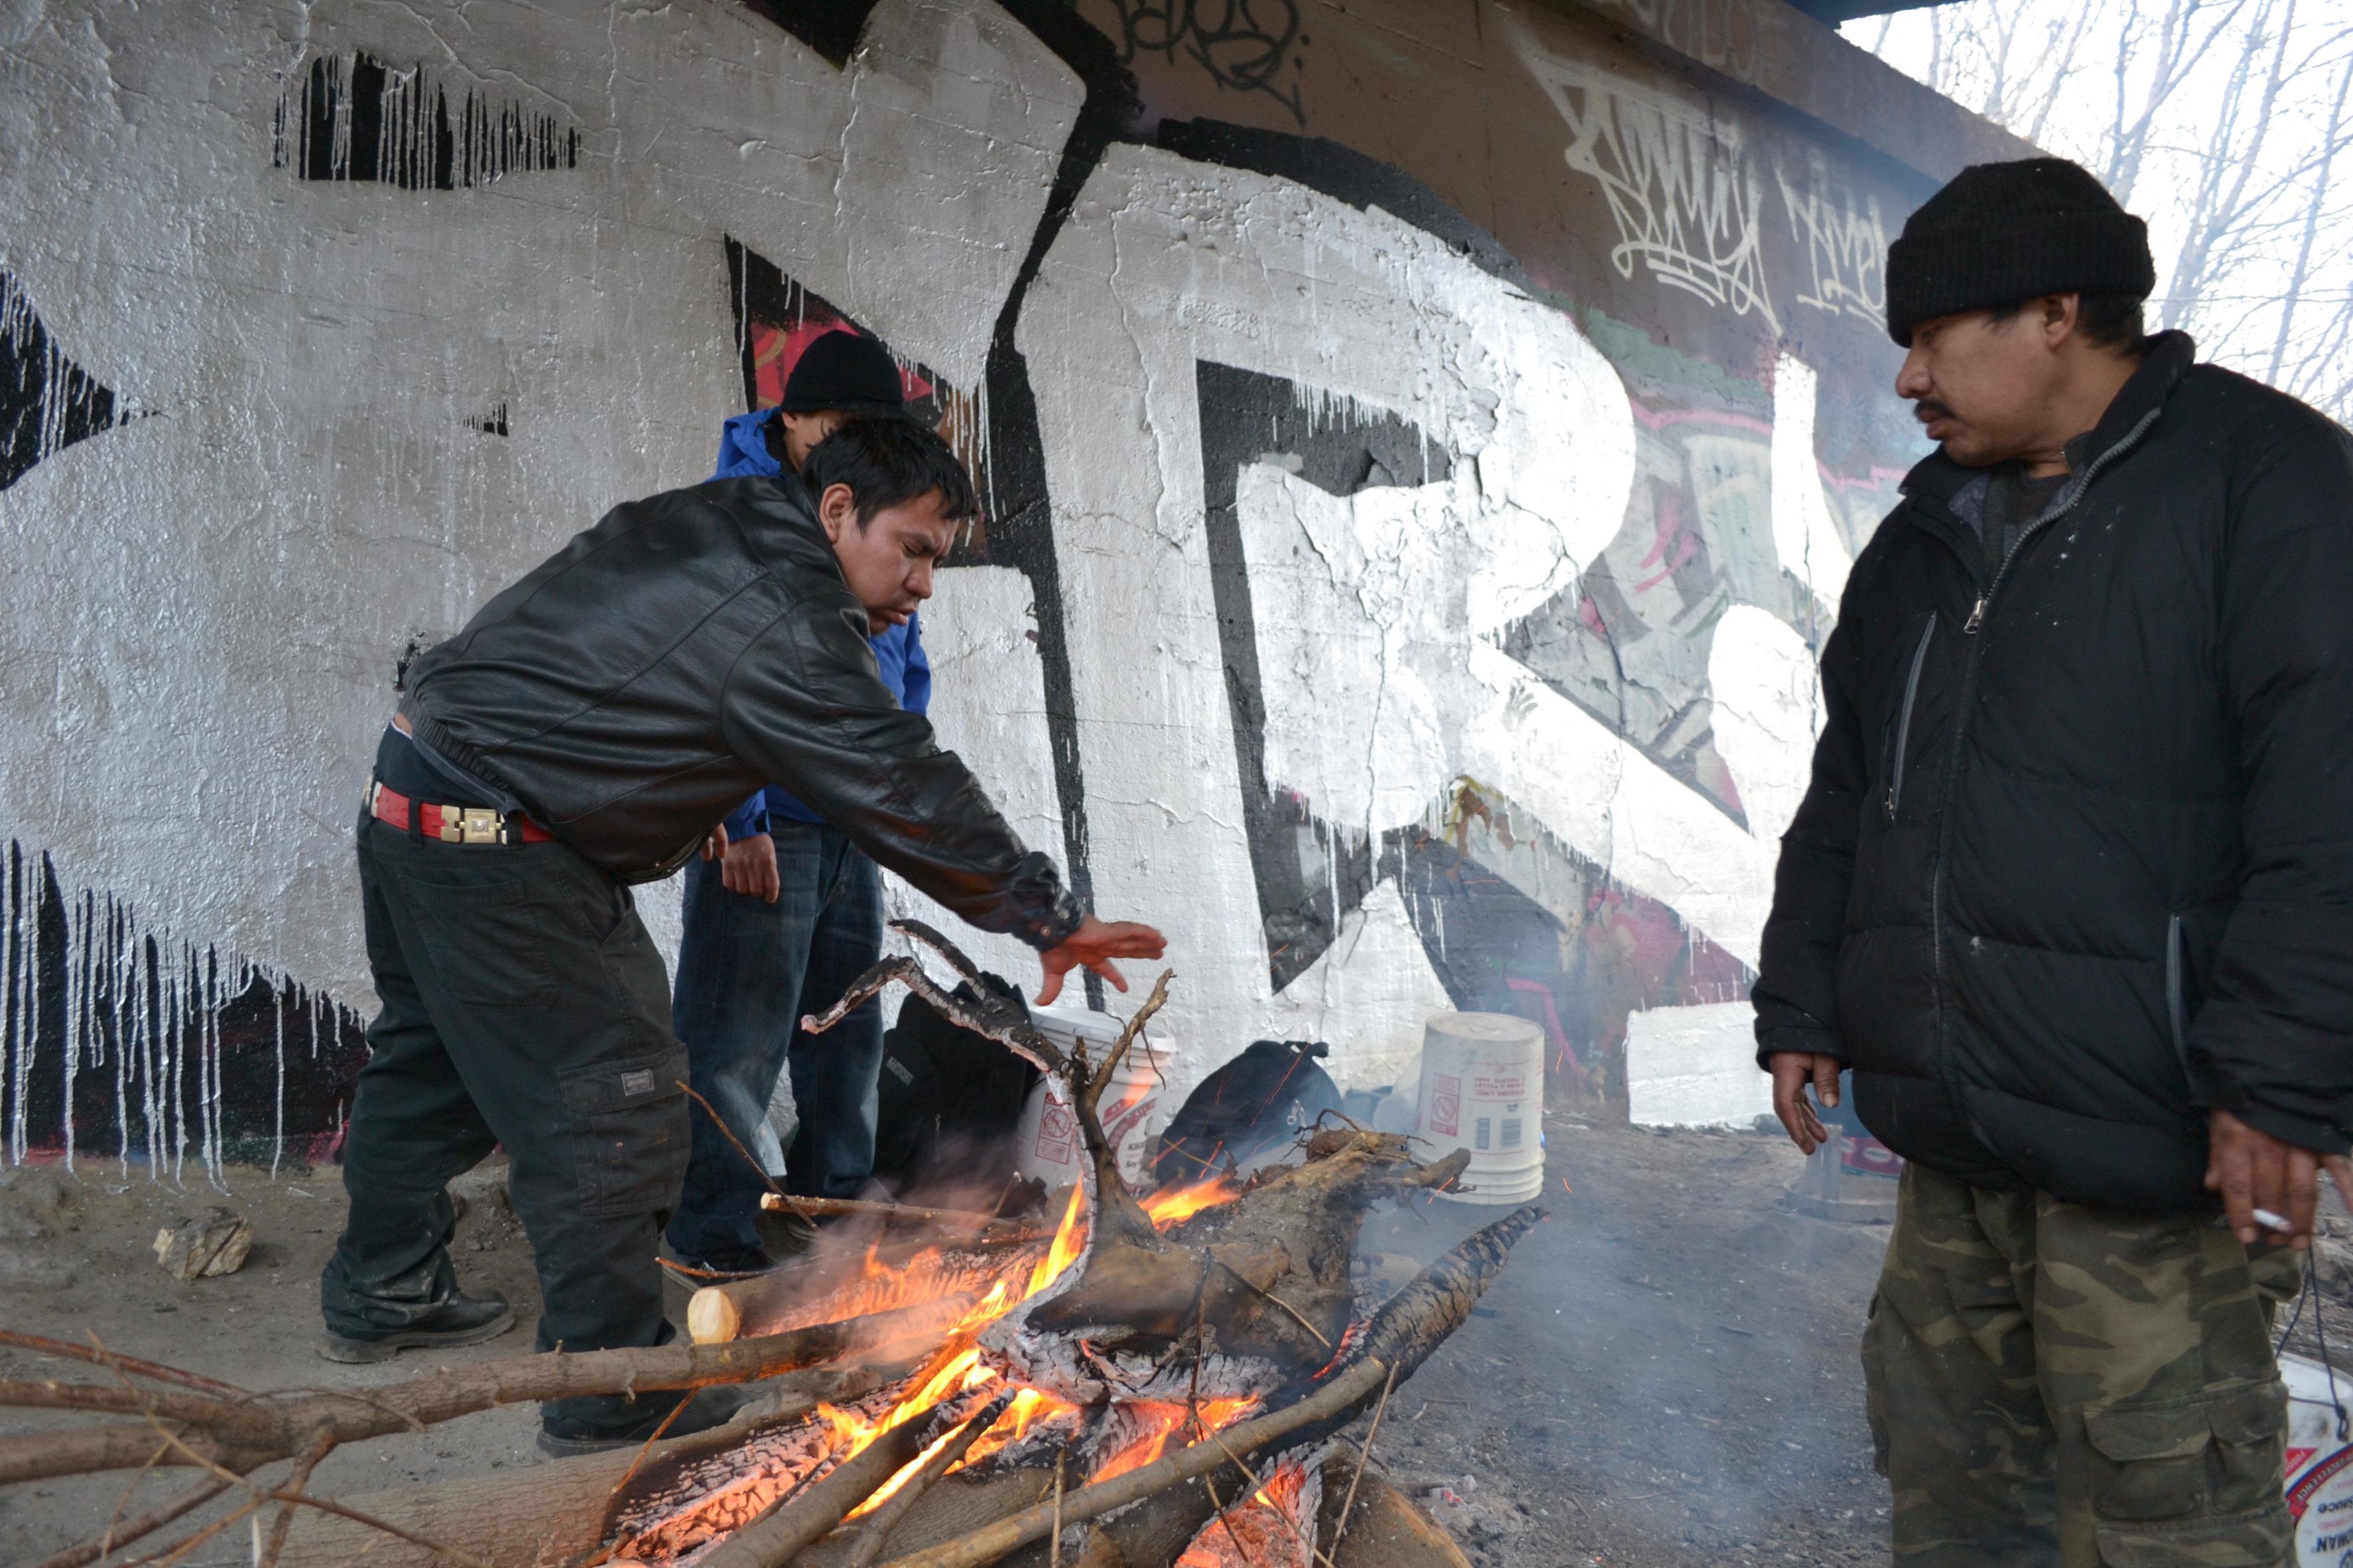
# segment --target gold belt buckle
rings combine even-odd
[[[460,841],[467,844],[494,844],[501,842],[503,835],[503,823],[501,812],[488,808],[466,807],[461,810]]]

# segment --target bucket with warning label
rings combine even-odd
[[[1146,1035],[1138,1038],[1103,1091],[1098,1109],[1107,1141],[1115,1153],[1118,1170],[1133,1189],[1144,1189],[1148,1144],[1160,1130],[1164,1062],[1167,1059],[1167,1045]],[[1017,1132],[1016,1164],[1020,1173],[1057,1188],[1077,1181],[1085,1158],[1075,1117],[1061,1081],[1049,1073],[1032,1089]],[[1082,1047],[1091,1059],[1100,1059],[1118,1037],[1124,1021],[1107,1014],[1075,1008],[1031,1008],[1031,1020],[1050,1042],[1067,1053]]]
[[[1471,1158],[1462,1180],[1469,1192],[1444,1194],[1472,1205],[1518,1205],[1536,1195],[1543,1182],[1544,1033],[1537,1024],[1508,1014],[1446,1013],[1433,1016],[1426,1024],[1416,1132],[1428,1145],[1414,1152],[1419,1158],[1431,1162],[1463,1148]]]

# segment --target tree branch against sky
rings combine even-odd
[[[2186,329],[2199,339],[2202,355],[2271,382],[2345,419],[2353,398],[2353,193],[2336,187],[2352,171],[2353,5],[2342,0],[1968,0],[1848,24],[1843,35],[1907,73],[2027,139],[2090,167],[2126,205],[2149,220],[2158,274],[2152,324]]]

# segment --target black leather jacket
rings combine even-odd
[[[2353,1116],[2353,440],[2308,407],[2194,357],[2189,339],[2164,333],[2090,437],[2084,464],[1995,566],[1968,526],[1985,500],[1987,475],[1931,456],[1858,560],[1821,665],[1826,712],[1808,795],[1785,838],[1755,994],[1760,1049],[1825,1052],[1849,1062],[1863,1123],[1905,1156],[1985,1188],[2034,1188],[2104,1207],[2179,1213],[2205,1208],[2206,1110],[2218,1106],[2295,1145],[2342,1152]]]
[[[868,624],[797,480],[754,477],[712,481],[622,505],[483,606],[459,633],[414,660],[402,710],[425,746],[506,794],[591,862],[627,882],[658,879],[679,868],[727,813],[771,780],[786,785],[871,855],[976,927],[1050,948],[1076,928],[1083,914],[1047,856],[1027,850],[957,756],[938,747],[927,720],[901,709],[881,679],[868,642]]]

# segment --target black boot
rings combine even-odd
[[[704,1388],[692,1395],[670,1420],[670,1407],[658,1406],[635,1422],[622,1427],[579,1427],[544,1418],[536,1442],[542,1451],[554,1458],[568,1458],[642,1445],[659,1430],[665,1440],[705,1431],[725,1424],[740,1407],[759,1396],[761,1391],[753,1385],[725,1385]]]
[[[322,1358],[348,1364],[385,1362],[406,1348],[445,1348],[478,1344],[502,1334],[514,1325],[514,1315],[503,1295],[491,1290],[479,1297],[457,1294],[438,1308],[405,1327],[365,1338],[347,1335],[330,1329],[317,1346]]]

